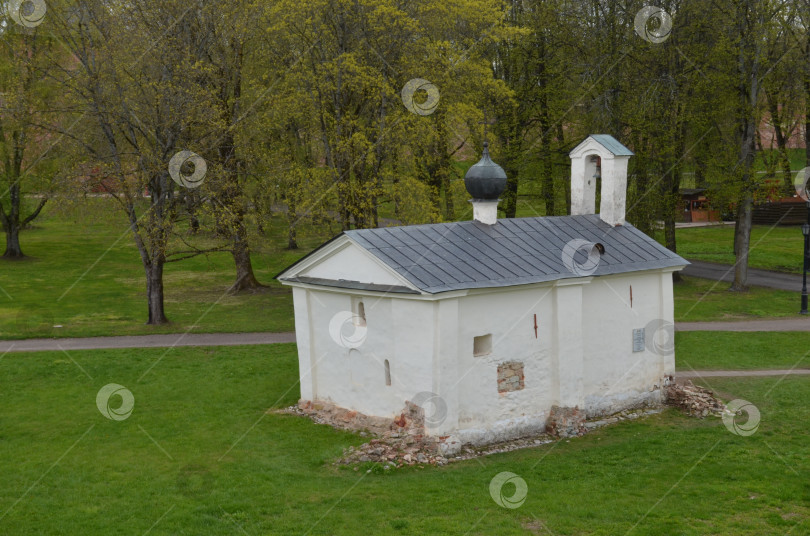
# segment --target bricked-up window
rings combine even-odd
[[[384,362],[385,374],[385,380],[386,386],[391,386],[391,379],[390,364],[387,358]]]
[[[490,354],[492,351],[492,337],[491,333],[486,335],[474,337],[474,345],[473,352],[474,356],[484,356]]]
[[[507,362],[499,365],[497,369],[497,378],[498,392],[501,393],[521,390],[524,389],[524,364],[521,362]]]

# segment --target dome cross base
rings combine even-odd
[[[473,214],[474,220],[487,225],[494,225],[497,221],[499,199],[471,199],[470,201],[473,206]]]

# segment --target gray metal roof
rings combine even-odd
[[[634,156],[633,152],[622,144],[612,136],[607,134],[593,134],[589,136],[599,143],[616,156]]]
[[[501,219],[492,226],[473,221],[354,230],[344,232],[353,242],[367,250],[423,292],[432,293],[475,288],[502,287],[550,281],[587,275],[599,276],[669,267],[686,266],[688,262],[629,224],[614,227],[602,221],[598,215]],[[604,245],[604,250],[595,269],[591,274],[574,273],[565,265],[563,251],[570,242],[577,239]],[[586,264],[588,254],[583,249],[573,256],[577,265]]]
[[[332,287],[360,290],[366,290],[378,292],[412,294],[420,294],[419,292],[407,287],[399,285],[390,285],[367,283],[342,279],[337,280],[302,276],[284,278],[285,281]]]

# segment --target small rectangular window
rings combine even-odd
[[[385,372],[385,380],[386,386],[391,386],[391,378],[390,365],[389,360],[386,359],[384,362]]]
[[[474,345],[473,352],[474,356],[484,356],[490,354],[492,351],[492,337],[491,333],[486,335],[474,337]]]

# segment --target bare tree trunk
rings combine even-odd
[[[782,128],[781,116],[779,112],[778,105],[773,96],[766,92],[766,96],[772,121],[779,154],[779,164],[781,165],[784,182],[785,193],[792,195],[793,187],[793,183],[790,165],[790,160],[787,149],[787,140]]]
[[[7,259],[20,259],[24,257],[19,241],[20,221],[19,214],[20,210],[21,196],[19,180],[14,180],[8,190],[11,205],[8,215],[0,205],[0,216],[6,235],[6,248],[3,257]]]
[[[21,249],[19,238],[19,232],[20,230],[18,224],[11,222],[5,224],[6,244],[6,248],[3,257],[7,259],[20,259],[24,257],[24,255]]]
[[[734,279],[730,289],[737,291],[747,291],[747,281],[753,198],[753,186],[752,171],[755,152],[755,132],[758,121],[756,110],[760,90],[759,75],[761,45],[757,42],[753,30],[746,31],[746,21],[757,16],[755,10],[756,3],[752,0],[747,0],[742,8],[745,11],[740,18],[739,27],[740,47],[738,63],[738,86],[740,122],[739,134],[740,138],[740,164],[742,168],[741,181],[742,187],[738,205],[734,247],[736,260]],[[746,63],[750,60],[750,68]]]
[[[507,174],[507,182],[503,196],[504,198],[504,212],[506,218],[513,218],[516,216],[518,197],[519,169],[515,164],[515,160],[510,155],[504,162],[504,169]]]
[[[235,228],[233,232],[232,253],[235,263],[237,273],[236,276],[236,281],[228,291],[235,293],[245,291],[255,291],[264,287],[255,277],[252,266],[249,247],[247,239],[247,231],[243,221],[241,219],[235,223]]]
[[[666,174],[666,190],[664,198],[665,202],[664,211],[664,224],[665,246],[674,253],[677,253],[676,230],[675,220],[676,211],[679,206],[680,192],[680,170],[678,165],[669,166],[670,171]],[[677,282],[681,280],[679,272],[673,273],[673,281]],[[676,142],[681,150],[678,154],[682,154],[683,144],[682,137]]]
[[[553,155],[551,149],[548,133],[545,133],[542,140],[543,164],[544,173],[542,187],[542,194],[544,201],[546,216],[554,216],[556,211],[555,200]]]
[[[185,206],[190,219],[189,224],[189,229],[190,233],[196,235],[200,229],[200,222],[198,217],[196,208],[198,204],[197,195],[190,190],[187,190],[184,195]]]
[[[736,261],[735,268],[735,277],[731,287],[732,290],[741,291],[747,290],[748,261],[750,242],[750,235],[752,219],[752,199],[748,195],[739,205],[737,213],[734,244]]]
[[[538,41],[538,55],[540,59],[537,65],[539,84],[542,89],[539,97],[540,105],[540,116],[539,120],[541,133],[541,157],[543,161],[543,173],[541,190],[544,203],[546,216],[553,216],[555,212],[554,178],[553,167],[555,156],[552,152],[551,145],[551,137],[550,114],[548,102],[548,82],[546,70],[545,39],[541,38]]]
[[[288,196],[287,202],[288,206],[287,212],[288,228],[288,249],[293,250],[298,249],[297,238],[297,219],[298,221],[297,208],[298,203],[295,192]]]
[[[804,56],[805,62],[804,91],[805,113],[805,126],[804,131],[805,153],[806,157],[805,166],[810,166],[810,33],[807,33],[805,44]]]
[[[568,165],[567,158],[564,156],[563,149],[565,145],[564,131],[562,126],[562,122],[558,122],[556,128],[556,138],[558,149],[558,154],[564,169],[567,169]],[[571,180],[563,180],[564,189],[565,191],[566,215],[571,214]]]
[[[444,197],[445,211],[445,221],[453,221],[455,218],[455,207],[452,189],[452,183],[450,177],[450,171],[442,174],[442,185]]]
[[[165,314],[164,307],[164,293],[163,276],[164,260],[159,256],[145,266],[146,277],[147,281],[148,325],[161,325],[169,322]]]

